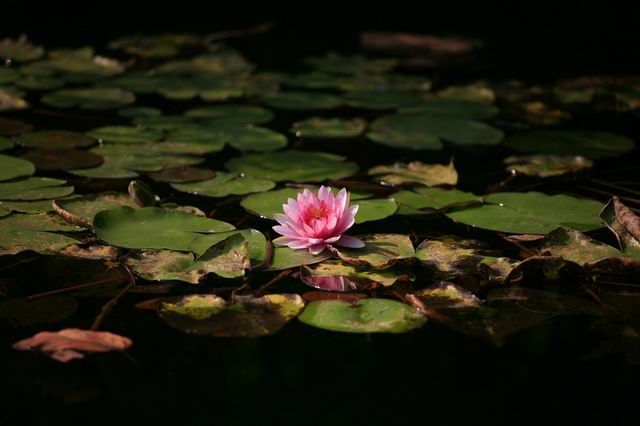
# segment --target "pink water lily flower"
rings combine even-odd
[[[321,186],[317,194],[306,189],[297,195],[297,200],[289,198],[287,204],[283,204],[284,214],[275,214],[274,218],[280,223],[272,229],[283,236],[273,240],[274,244],[287,246],[293,249],[307,249],[314,255],[322,252],[328,244],[354,248],[360,248],[364,246],[363,242],[356,238],[342,234],[354,224],[356,214],[358,210],[358,205],[349,206],[350,196],[344,187],[335,197],[329,187]]]

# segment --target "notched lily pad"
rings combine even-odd
[[[408,270],[404,268],[391,268],[380,270],[375,270],[359,269],[353,265],[343,263],[339,261],[332,260],[329,260],[309,266],[304,266],[301,270],[301,277],[304,282],[314,287],[332,291],[348,291],[365,289],[376,284],[387,287],[392,285],[398,281],[408,281],[413,279],[413,274]],[[335,282],[329,281],[324,287],[319,284],[318,278],[335,278]],[[343,277],[342,282],[339,277]]]
[[[178,167],[174,168],[166,168],[158,172],[151,172],[147,175],[152,179],[159,182],[176,183],[186,183],[206,181],[212,179],[216,176],[216,172],[210,169],[195,167]]]
[[[272,334],[278,331],[289,321],[297,316],[304,306],[302,298],[296,294],[272,294],[257,298],[249,296],[236,296],[230,303],[215,295],[192,295],[162,300],[158,313],[163,320],[172,327],[187,333],[219,337],[254,337]]]
[[[267,179],[263,179],[248,177],[233,173],[217,172],[215,178],[204,181],[192,183],[172,183],[171,186],[176,190],[189,193],[195,195],[199,195],[211,197],[225,197],[229,195],[244,195],[250,193],[267,191],[271,189],[275,186],[275,182]]]
[[[439,211],[451,209],[457,207],[481,204],[483,200],[481,196],[455,189],[431,188],[417,188],[412,191],[401,191],[392,195],[399,207],[398,214],[407,215],[413,215],[430,214]]]
[[[425,164],[419,161],[414,161],[407,164],[401,163],[397,163],[387,166],[382,165],[371,168],[367,173],[376,177],[381,183],[394,186],[399,185],[415,183],[421,184],[429,187],[441,185],[456,185],[458,181],[458,175],[452,160],[448,165],[434,164]]]
[[[53,254],[70,245],[78,243],[75,239],[53,232],[69,232],[81,230],[80,228],[69,225],[56,216],[44,213],[45,214],[14,214],[0,218],[0,255],[11,255],[30,250],[42,254]]]
[[[25,159],[22,159],[11,156],[0,154],[0,181],[4,181],[20,177],[31,176],[35,171],[35,165],[31,162]]]
[[[17,200],[30,201],[59,198],[72,194],[74,190],[74,186],[65,186],[66,181],[58,179],[42,177],[29,177],[29,178],[8,182],[0,182],[0,200]]]

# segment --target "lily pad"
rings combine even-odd
[[[88,132],[87,135],[97,140],[101,140],[107,142],[132,144],[141,143],[154,142],[159,140],[162,138],[163,134],[162,130],[141,127],[117,126],[108,126],[94,129]]]
[[[159,130],[170,130],[184,128],[193,125],[194,121],[191,117],[180,115],[161,115],[155,116],[145,116],[135,117],[132,121],[137,127]]]
[[[506,158],[503,162],[507,165],[506,170],[514,174],[522,174],[532,176],[545,177],[558,176],[566,174],[573,173],[589,169],[593,167],[593,161],[587,159],[581,156],[533,155],[527,156],[511,156]]]
[[[173,328],[192,334],[222,337],[252,337],[268,335],[277,332],[289,321],[297,316],[304,307],[304,302],[298,294],[271,294],[256,298],[249,296],[236,296],[231,302],[226,302],[220,297],[213,295],[191,295],[163,300],[159,311],[160,317]]]
[[[136,97],[133,93],[119,89],[105,88],[97,88],[79,89],[64,89],[52,92],[43,96],[41,101],[48,105],[60,108],[65,108],[78,107],[82,109],[93,110],[102,110],[115,109],[134,102]]]
[[[201,119],[205,119],[205,122],[222,120],[225,124],[245,125],[248,124],[262,124],[270,122],[274,116],[273,112],[265,108],[242,105],[213,105],[186,110],[185,115],[187,116]]]
[[[419,161],[414,161],[407,164],[398,163],[388,166],[377,166],[371,169],[367,172],[369,175],[380,176],[375,178],[382,183],[393,186],[414,183],[418,183],[426,186],[451,185],[456,185],[458,181],[458,174],[454,166],[452,160],[448,165],[432,164],[425,164]]]
[[[264,262],[267,255],[267,244],[271,244],[260,231],[253,229],[243,229],[245,230],[230,231],[211,234],[204,234],[197,237],[190,243],[189,250],[199,256],[203,255],[207,250],[222,241],[236,234],[241,235],[248,244],[248,252],[252,267],[261,266]]]
[[[367,137],[375,142],[393,147],[417,150],[440,150],[443,146],[442,141],[446,140],[459,145],[498,145],[503,138],[503,133],[499,130],[486,124],[455,117],[426,114],[396,114],[378,118],[371,123]]]
[[[128,207],[122,207],[100,212],[94,218],[93,222],[97,237],[111,244],[119,247],[141,249],[165,249],[181,251],[188,251],[191,243],[195,238],[202,234],[221,232],[233,230],[233,226],[225,222],[181,212],[154,207],[135,209]]]
[[[286,136],[278,132],[266,128],[247,126],[248,127],[228,128],[224,130],[228,138],[228,143],[235,148],[242,151],[273,151],[287,146],[287,140]]]
[[[507,139],[504,145],[518,152],[564,156],[573,156],[578,155],[592,159],[597,159],[616,156],[629,152],[634,149],[635,144],[632,140],[624,136],[611,133],[579,130],[546,130],[516,135]]]
[[[499,111],[497,107],[490,103],[486,102],[473,101],[450,98],[431,98],[423,99],[420,104],[407,108],[400,109],[400,113],[426,113],[431,115],[463,118],[473,120],[485,120],[493,117],[497,115]]]
[[[75,149],[35,149],[29,151],[20,158],[32,162],[38,170],[46,171],[53,170],[67,170],[93,168],[99,166],[103,163],[103,158],[91,152]]]
[[[389,198],[385,199],[369,199],[356,201],[359,208],[355,218],[355,223],[359,224],[367,222],[380,220],[388,217],[394,214],[398,208],[397,203],[392,199]]]
[[[73,231],[77,231],[81,229],[66,223],[54,215],[44,213],[42,214],[13,214],[0,219],[0,255],[11,255],[30,250],[42,254],[52,254],[57,252],[72,244],[78,244],[77,240],[53,232]]]
[[[63,130],[47,130],[21,134],[19,141],[20,144],[29,148],[58,149],[67,149],[92,146],[95,142],[93,139],[81,133]]]
[[[19,91],[14,88],[0,87],[0,111],[16,110],[20,110],[25,109],[29,107],[29,103],[23,98],[24,92]]]
[[[130,107],[125,107],[118,110],[117,113],[119,116],[127,118],[147,117],[156,116],[161,116],[163,112],[159,109],[154,107],[138,106],[128,106]]]
[[[288,247],[278,246],[272,246],[272,253],[271,264],[268,270],[283,270],[321,262],[330,258],[331,254],[326,250],[317,255],[313,255],[307,250],[295,250]]]
[[[158,182],[179,183],[199,182],[206,181],[215,177],[217,172],[209,169],[194,167],[177,167],[175,168],[167,168],[157,172],[148,173],[148,176],[152,179]]]
[[[399,207],[398,214],[407,215],[432,214],[434,210],[444,210],[456,207],[478,204],[483,203],[483,198],[472,193],[462,191],[455,189],[429,188],[418,188],[413,191],[401,191],[392,195]]]
[[[595,240],[573,229],[558,228],[548,233],[539,249],[541,253],[549,253],[554,256],[558,256],[583,266],[587,263],[594,262],[607,258],[618,257],[622,255],[620,251],[613,247]]]
[[[234,234],[211,247],[195,260],[193,253],[184,253],[166,250],[156,251],[145,251],[136,256],[127,259],[128,266],[144,279],[153,281],[168,280],[176,280],[196,284],[208,274],[213,273],[224,278],[238,278],[244,276],[244,271],[250,267],[250,262],[247,243],[241,234]]]
[[[294,123],[290,131],[299,137],[312,138],[332,139],[355,138],[364,132],[367,124],[365,120],[357,118],[351,119],[331,118],[313,117],[302,121]]]
[[[30,62],[43,56],[45,51],[43,47],[32,45],[24,34],[17,39],[6,38],[0,41],[0,57],[5,58],[9,58],[13,61],[20,62]]]
[[[99,212],[125,206],[136,208],[136,204],[128,194],[111,192],[104,192],[106,193],[86,195],[69,199],[55,200],[57,207],[56,212],[60,215],[68,222],[80,226],[91,228],[95,217]]]
[[[35,166],[32,162],[22,159],[0,154],[0,181],[10,180],[19,177],[31,176],[35,171]]]
[[[233,158],[226,163],[226,167],[233,172],[242,173],[247,176],[268,179],[279,182],[283,181],[300,182],[317,182],[329,179],[341,179],[355,174],[359,169],[356,163],[344,161],[344,157],[333,154],[321,152],[288,150],[271,153],[250,154],[239,158]]]
[[[45,76],[40,76],[32,75],[30,76],[26,76],[15,82],[16,86],[17,86],[23,89],[34,91],[45,91],[57,89],[61,88],[65,85],[65,81],[60,78]]]
[[[640,218],[631,210],[622,203],[617,197],[613,197],[605,206],[600,213],[600,217],[606,225],[615,235],[623,252],[630,255],[640,256]]]
[[[261,192],[270,190],[275,186],[275,182],[267,179],[263,179],[248,177],[232,173],[217,172],[215,178],[204,181],[192,183],[172,183],[171,186],[178,191],[186,192],[191,194],[212,197],[225,197],[229,195],[242,195],[254,192]]]
[[[15,144],[14,143],[11,139],[0,136],[0,151],[3,151],[8,150],[14,148]]]
[[[269,106],[280,109],[289,110],[326,110],[338,108],[343,104],[342,100],[338,97],[333,95],[314,92],[277,92],[275,93],[265,94],[261,99]]]
[[[371,90],[367,91],[351,91],[344,96],[345,104],[353,108],[377,110],[386,110],[404,108],[413,106],[422,102],[423,98],[419,95],[411,92],[391,90]]]
[[[379,284],[386,287],[390,286],[399,281],[407,281],[411,279],[411,273],[404,269],[400,268],[391,268],[380,270],[360,270],[353,265],[345,264],[339,261],[328,260],[323,262],[315,264],[311,267],[305,266],[302,271],[303,275],[303,281],[307,282],[304,277],[344,277],[356,282],[361,281],[367,281]]]
[[[582,231],[587,231],[602,228],[597,214],[601,208],[601,204],[595,200],[577,198],[562,194],[554,195],[548,195],[538,192],[514,193],[505,192],[492,194],[485,196],[485,204],[458,209],[448,212],[447,216],[457,222],[481,228],[502,232],[526,234],[545,234],[561,226]]]
[[[393,58],[368,58],[362,55],[342,55],[334,52],[330,52],[322,57],[310,57],[305,59],[305,64],[319,71],[331,74],[347,75],[352,74],[356,75],[363,74],[381,74],[392,70],[398,63],[397,59]]]
[[[336,248],[335,252],[338,257],[346,263],[358,266],[366,266],[375,269],[382,269],[390,266],[400,260],[414,258],[415,254],[414,248],[410,239],[407,235],[397,234],[370,234],[357,236],[364,243],[364,247],[359,249],[343,248]]]
[[[42,177],[30,177],[22,180],[0,183],[0,200],[20,200],[29,201],[58,198],[64,197],[73,193],[75,187],[71,186],[64,186],[67,181],[57,179]]]
[[[426,317],[416,311],[409,305],[397,301],[386,299],[366,298],[360,300],[355,304],[349,302],[337,300],[330,300],[314,301],[308,304],[305,309],[299,317],[300,321],[311,326],[331,331],[354,333],[404,333],[420,327],[427,321]]]
[[[0,85],[5,85],[14,82],[20,78],[20,74],[16,69],[4,67],[0,67]]]

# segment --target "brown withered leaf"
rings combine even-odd
[[[128,348],[132,345],[132,341],[125,337],[108,332],[104,332],[85,330],[74,328],[69,328],[54,332],[40,332],[29,338],[19,341],[12,346],[18,350],[37,350],[42,352],[54,360],[65,363],[75,359],[80,359],[84,358],[83,352],[106,352],[118,350],[124,350]]]
[[[605,206],[600,213],[600,218],[604,221],[606,225],[616,236],[619,242],[621,248],[624,253],[630,255],[640,255],[640,218],[631,210],[622,203],[617,197],[613,197]]]

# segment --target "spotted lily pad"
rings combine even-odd
[[[32,162],[22,159],[0,154],[0,181],[10,180],[19,177],[31,176],[35,171],[35,166]]]
[[[304,307],[304,302],[298,294],[271,294],[257,298],[246,296],[236,296],[230,303],[215,295],[191,295],[163,300],[158,313],[163,320],[172,327],[187,333],[220,337],[254,337],[272,334],[278,331],[289,321],[297,316]]]
[[[261,99],[268,105],[275,108],[287,110],[326,110],[338,108],[342,105],[342,100],[334,95],[312,92],[277,92],[264,95]]]
[[[29,201],[58,198],[64,197],[73,193],[75,187],[71,186],[64,186],[67,182],[64,180],[42,177],[31,177],[20,180],[0,183],[0,200],[20,200]]]
[[[458,181],[458,174],[454,166],[452,160],[448,165],[432,164],[425,164],[419,161],[414,161],[407,164],[398,163],[388,166],[376,166],[368,171],[369,175],[379,176],[376,179],[385,184],[392,185],[400,185],[412,183],[418,183],[426,186],[451,185],[456,185]]]
[[[196,216],[178,211],[152,207],[136,209],[127,206],[101,212],[96,215],[93,221],[96,234],[100,239],[118,247],[142,249],[163,249],[183,251],[188,251],[192,241],[201,234],[221,232],[233,230],[233,226],[228,223],[204,217]]]
[[[321,152],[288,150],[271,153],[250,154],[239,158],[234,158],[226,163],[226,167],[233,172],[242,173],[247,176],[263,178],[276,181],[307,182],[317,182],[329,179],[339,179],[353,175],[358,171],[358,166],[352,162],[344,161],[344,157],[333,154]]]
[[[248,250],[248,244],[241,234],[234,234],[211,247],[195,260],[193,253],[184,253],[166,250],[154,251],[145,251],[136,256],[127,259],[128,266],[144,279],[153,281],[166,280],[176,280],[196,284],[205,276],[212,273],[225,278],[238,278],[244,276],[244,270],[250,267],[250,260]]]
[[[430,188],[417,188],[413,191],[401,191],[393,194],[393,198],[399,206],[398,214],[409,215],[429,214],[436,210],[444,210],[456,207],[478,204],[482,203],[483,198],[474,194],[454,189]]]
[[[365,129],[367,124],[365,120],[357,118],[353,119],[327,118],[317,117],[313,117],[302,121],[294,123],[291,129],[292,133],[299,137],[312,138],[335,139],[352,138],[359,136]]]
[[[486,124],[455,117],[426,114],[396,114],[378,118],[371,123],[367,137],[375,142],[393,147],[417,150],[440,150],[443,146],[442,141],[446,140],[459,145],[498,145],[504,136],[501,131]]]
[[[364,247],[359,249],[343,248],[336,248],[336,255],[342,260],[347,263],[358,266],[366,266],[375,269],[380,269],[388,267],[400,260],[414,258],[415,254],[414,248],[412,243],[408,236],[399,234],[370,234],[357,236],[364,243]]]
[[[270,190],[275,186],[275,182],[267,179],[263,179],[248,177],[232,173],[217,172],[215,178],[204,181],[192,183],[172,183],[171,186],[176,190],[193,194],[211,197],[224,197],[230,195],[242,195],[254,192],[261,192]]]
[[[611,133],[580,130],[546,130],[516,135],[506,140],[504,145],[516,151],[527,153],[566,156],[573,156],[578,155],[592,159],[597,159],[616,156],[633,150],[635,145],[631,139],[623,136]]]
[[[631,210],[621,202],[617,197],[613,197],[600,212],[600,217],[611,231],[615,234],[623,253],[635,256],[640,255],[640,218]]]
[[[0,57],[5,58],[9,58],[13,61],[20,62],[28,62],[39,58],[44,55],[45,49],[39,46],[36,46],[30,43],[24,34],[17,39],[6,38],[0,41]]]
[[[366,298],[360,300],[355,304],[349,302],[337,300],[330,300],[314,301],[308,304],[303,312],[299,317],[300,321],[311,326],[331,331],[354,333],[404,333],[420,327],[426,322],[426,317],[416,311],[409,305],[397,301],[386,299]]]
[[[100,110],[115,109],[134,102],[135,98],[135,94],[120,89],[104,88],[90,88],[86,89],[64,89],[52,92],[43,96],[41,100],[48,105],[60,108],[65,108],[78,107],[82,109],[95,110]]]
[[[19,138],[19,143],[24,146],[31,148],[56,149],[68,149],[82,147],[87,147],[92,145],[96,142],[90,137],[81,133],[63,130],[47,130],[45,131],[41,131],[26,133],[22,134]]]
[[[23,100],[24,93],[19,91],[14,88],[0,87],[0,111],[16,110],[20,110],[25,109],[29,107],[29,103],[24,99]]]
[[[69,225],[56,216],[49,214],[43,213],[41,214],[13,214],[0,219],[0,255],[12,255],[24,251],[30,250],[42,254],[52,254],[72,244],[79,243],[75,239],[62,235],[53,232],[72,231],[76,231],[80,229],[74,226]]]
[[[353,265],[346,264],[339,261],[326,260],[327,261],[304,267],[303,272],[305,276],[318,277],[344,277],[356,282],[361,281],[367,281],[377,283],[385,287],[390,286],[399,281],[407,281],[411,279],[411,273],[402,268],[391,268],[380,270],[375,270],[359,269]]]
[[[272,270],[281,270],[298,267],[304,265],[308,265],[324,261],[330,258],[331,254],[326,250],[317,255],[313,255],[307,250],[295,250],[288,247],[278,246],[273,246],[271,262],[269,269]]]
[[[565,259],[582,265],[608,258],[617,257],[623,255],[620,251],[613,247],[595,240],[573,229],[558,228],[548,233],[539,249],[540,253],[549,253],[554,256],[559,256]]]
[[[545,234],[561,226],[582,231],[587,231],[597,229],[601,227],[598,215],[602,205],[595,200],[577,198],[563,194],[553,195],[548,195],[538,192],[514,193],[505,192],[492,194],[485,196],[485,204],[458,209],[448,212],[447,216],[457,222],[481,228],[502,232],[528,234]]]
[[[507,170],[513,174],[519,173],[531,176],[546,177],[557,176],[581,171],[589,169],[594,166],[592,161],[580,156],[533,155],[528,156],[513,156],[507,157],[504,161]]]
[[[163,134],[162,130],[141,127],[117,126],[109,126],[93,129],[86,134],[96,140],[101,140],[105,142],[120,143],[125,143],[129,144],[153,142],[160,140],[162,138]]]
[[[95,217],[99,212],[125,206],[132,207],[136,207],[136,203],[131,198],[128,194],[111,192],[104,192],[106,193],[86,195],[69,199],[56,200],[56,212],[60,215],[67,221],[76,225],[86,227],[92,227],[93,221]]]

